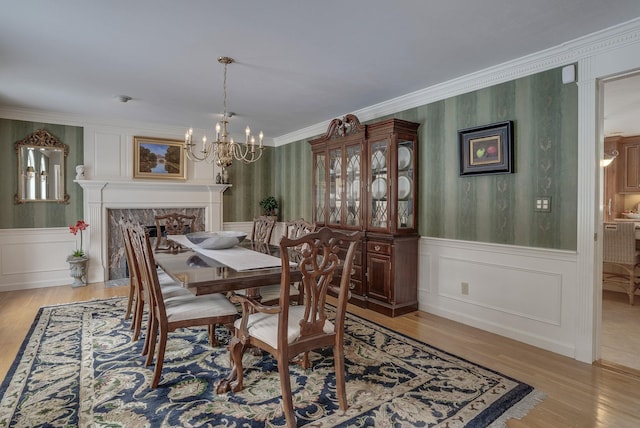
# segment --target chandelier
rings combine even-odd
[[[261,158],[264,149],[263,142],[263,135],[262,130],[259,134],[257,144],[254,136],[251,135],[251,131],[248,125],[245,130],[245,143],[240,143],[234,142],[233,138],[229,136],[227,126],[234,113],[227,112],[227,89],[226,85],[227,71],[227,66],[235,61],[231,57],[218,57],[218,62],[224,65],[224,95],[222,119],[215,124],[216,136],[215,141],[207,141],[206,134],[202,139],[201,149],[197,150],[196,143],[193,143],[193,129],[191,128],[185,133],[185,150],[187,158],[195,162],[205,161],[210,164],[214,162],[219,166],[224,169],[232,165],[233,159],[247,163],[251,163],[256,161]]]

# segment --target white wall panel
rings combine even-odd
[[[16,229],[0,230],[0,292],[4,291],[72,284],[72,279],[69,275],[69,268],[65,257],[74,250],[76,244],[75,237],[69,233],[69,228],[30,229]]]
[[[419,309],[569,356],[575,356],[575,297],[577,293],[576,269],[577,257],[574,252],[429,238],[422,238],[420,244]],[[469,287],[469,294],[463,294],[461,285],[464,281]]]

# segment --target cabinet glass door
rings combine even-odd
[[[414,229],[415,221],[415,192],[414,188],[415,184],[414,164],[415,166],[414,151],[414,141],[405,141],[398,142],[397,165],[398,174],[397,189],[398,201],[397,214],[398,218],[396,220],[399,229],[406,228]]]
[[[355,146],[348,146],[346,149],[346,192],[345,196],[346,206],[346,224],[352,226],[359,226],[361,221],[361,185],[360,176],[361,166],[360,145]]]
[[[389,156],[389,142],[385,140],[375,142],[370,145],[370,176],[368,181],[370,186],[370,227],[386,229],[388,227],[389,217],[388,211],[389,183],[388,164]]]
[[[327,185],[326,180],[326,156],[324,153],[320,153],[315,156],[314,163],[315,198],[315,215],[314,222],[323,224],[325,223],[326,205],[326,189]]]
[[[342,220],[343,203],[342,202],[343,197],[342,192],[343,192],[344,176],[342,161],[342,149],[329,150],[329,200],[328,213],[329,215],[328,224],[341,224]]]

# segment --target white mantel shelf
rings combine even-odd
[[[116,189],[128,189],[133,190],[137,189],[162,190],[199,191],[217,191],[222,194],[228,188],[233,186],[230,184],[217,184],[206,182],[182,182],[158,180],[157,181],[139,180],[134,181],[130,180],[73,180],[84,189],[88,189],[104,188],[108,187]]]

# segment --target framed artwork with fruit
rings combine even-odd
[[[513,135],[514,125],[512,120],[498,123],[471,128],[458,131],[460,150],[460,176],[514,173],[514,144]]]

